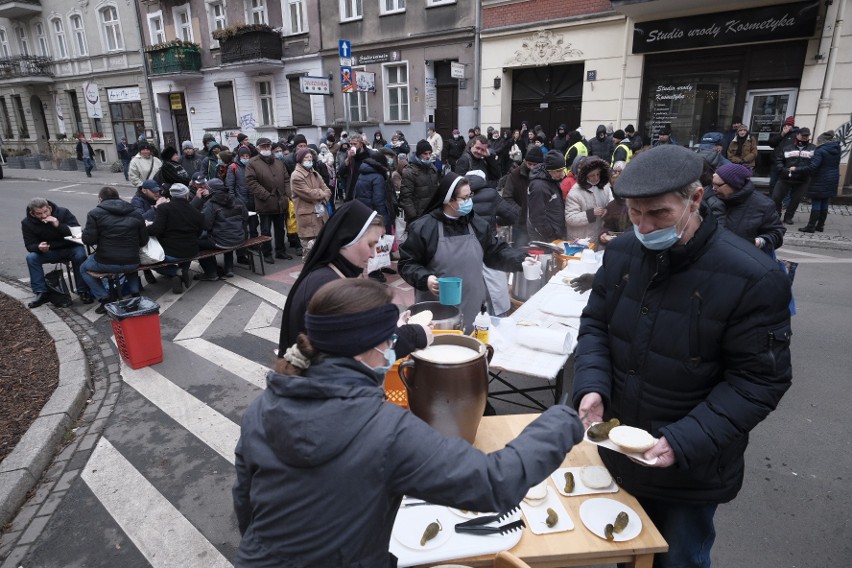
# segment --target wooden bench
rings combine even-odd
[[[140,270],[155,270],[171,266],[176,266],[198,260],[212,257],[229,252],[243,251],[248,253],[249,265],[251,272],[258,275],[256,262],[260,265],[261,275],[265,275],[265,269],[261,247],[263,243],[272,241],[272,237],[262,235],[247,240],[235,247],[208,249],[202,250],[196,256],[175,261],[161,261],[156,263],[141,265],[136,269],[127,273],[89,272],[94,278],[107,278],[109,285],[110,298],[121,299],[121,288],[119,280],[121,276],[138,272]]]

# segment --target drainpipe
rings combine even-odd
[[[158,123],[158,117],[155,112],[155,106],[153,100],[152,84],[149,73],[148,64],[148,60],[144,50],[144,35],[142,29],[142,24],[143,20],[139,2],[134,2],[137,19],[139,24],[137,28],[139,44],[139,51],[141,58],[144,81],[147,93],[147,100],[151,117],[155,140],[158,140],[157,147],[162,147],[162,140],[159,140]]]
[[[835,72],[839,37],[841,32],[846,6],[849,0],[837,0],[839,3],[833,31],[822,89],[818,106],[814,130],[814,136],[825,130],[829,109],[831,105],[831,94]]]
[[[622,53],[622,65],[620,81],[620,95],[619,99],[617,119],[615,123],[618,129],[623,122],[622,114],[623,112],[625,93],[626,73],[628,62],[628,49],[631,32],[631,21],[629,17],[625,17],[625,28],[623,48]],[[641,125],[637,125],[637,126],[641,129]]]
[[[475,0],[475,5],[474,48],[474,98],[473,102],[475,122],[476,126],[481,124],[480,107],[481,91],[480,93],[481,83],[481,43],[480,36],[481,30],[482,2]]]

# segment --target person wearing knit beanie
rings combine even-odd
[[[305,147],[300,149],[296,152],[295,157],[296,164],[300,164],[308,154],[314,154],[310,148]]]
[[[544,156],[543,152],[539,146],[531,146],[528,150],[524,158],[526,162],[529,162],[535,164],[541,164],[544,160]]]
[[[626,138],[626,135],[624,130],[619,129],[613,132],[612,137],[613,141],[617,144],[619,142],[620,142]]]
[[[421,139],[421,140],[417,142],[415,152],[415,157],[421,158],[424,154],[429,153],[433,151],[431,144],[425,139]]]
[[[784,121],[784,125],[790,126],[794,126],[795,124],[795,117],[793,116],[788,116]]]
[[[551,150],[544,157],[543,161],[545,169],[549,172],[552,172],[560,170],[564,170],[566,164],[562,153],[556,150]]]
[[[728,187],[733,190],[731,193],[741,190],[750,179],[752,174],[751,169],[746,166],[739,164],[729,163],[721,166],[715,172]]]

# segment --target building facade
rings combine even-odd
[[[151,119],[134,4],[112,0],[96,3],[41,0],[37,1],[0,1],[0,109],[0,129],[6,154],[24,153],[50,160],[74,156],[77,135],[83,134],[91,141],[98,163],[111,163],[117,159],[116,143],[122,135],[131,140],[144,132]]]

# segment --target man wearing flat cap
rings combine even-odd
[[[602,268],[595,275],[588,304],[582,315],[576,354],[573,401],[586,425],[616,417],[622,424],[649,431],[658,441],[641,456],[646,464],[606,449],[599,450],[602,460],[620,485],[636,496],[671,547],[654,566],[700,567],[710,565],[710,552],[715,536],[713,520],[717,506],[735,498],[743,483],[745,451],[750,431],[774,409],[791,383],[790,340],[790,281],[773,260],[751,243],[719,226],[702,201],[704,191],[699,181],[703,158],[683,147],[665,144],[637,155],[620,175],[615,192],[625,200],[634,231],[627,231],[607,246]]]

